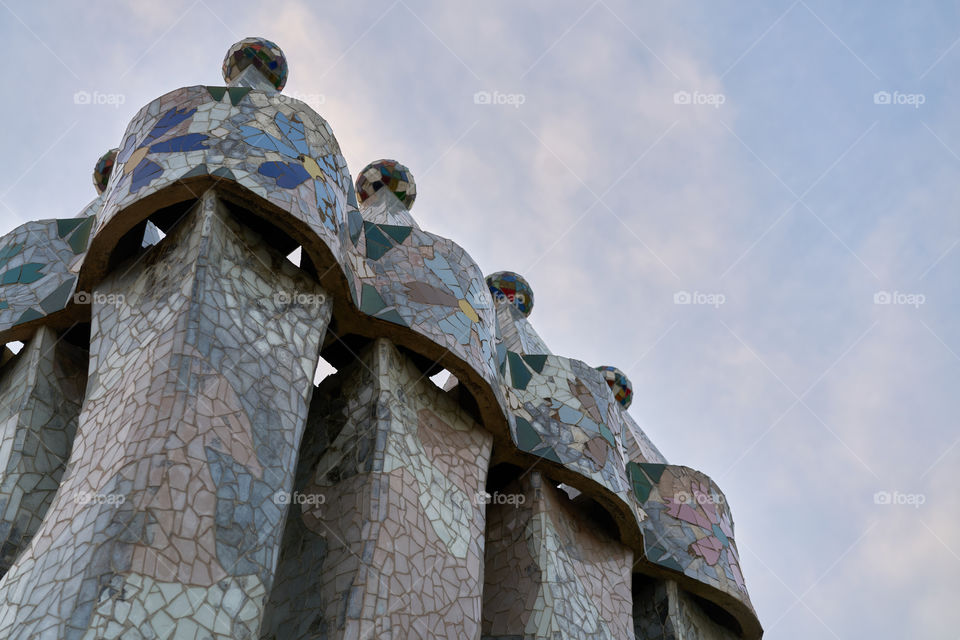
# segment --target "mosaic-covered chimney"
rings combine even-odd
[[[463,247],[421,229],[411,214],[417,188],[411,171],[397,160],[377,159],[352,178],[329,124],[306,104],[281,94],[289,71],[279,46],[261,37],[233,44],[222,65],[225,85],[183,87],[159,97],[137,112],[121,141],[94,164],[96,196],[75,218],[27,222],[0,239],[0,343],[24,342],[18,354],[4,346],[0,362],[0,637],[19,639],[165,638],[278,640],[403,638],[534,639],[761,638],[762,632],[741,575],[729,505],[715,482],[699,471],[668,463],[627,411],[635,392],[624,371],[553,354],[532,326],[533,288],[520,274],[502,270],[486,277]],[[314,384],[321,358],[336,371]],[[445,369],[450,375],[442,389],[430,379]],[[299,265],[286,257],[300,248]]]

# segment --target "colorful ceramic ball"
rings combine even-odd
[[[93,183],[98,194],[104,193],[113,170],[119,150],[115,148],[108,151],[101,156],[96,163],[93,173]]]
[[[229,84],[237,78],[252,64],[278,91],[282,90],[286,83],[288,75],[288,68],[287,61],[281,49],[274,43],[264,38],[250,37],[234,44],[228,51],[224,60],[222,70],[225,81]]]
[[[632,384],[625,374],[617,368],[612,366],[601,366],[596,369],[601,372],[607,383],[613,392],[616,400],[625,409],[629,407],[633,398],[633,393]]]
[[[506,300],[515,305],[525,316],[529,316],[532,311],[534,298],[532,289],[529,284],[522,276],[510,271],[500,271],[486,277],[486,282],[494,299],[499,301]]]
[[[359,202],[363,203],[382,188],[387,188],[404,204],[407,209],[411,209],[416,196],[416,186],[412,174],[408,168],[395,160],[381,159],[369,164],[361,171],[356,180],[356,191]]]

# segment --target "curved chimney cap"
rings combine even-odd
[[[273,42],[261,37],[248,37],[231,46],[224,59],[222,69],[224,79],[229,86],[249,86],[259,89],[271,88],[280,92],[285,85],[288,77],[288,66],[286,58],[281,49]]]
[[[361,170],[356,180],[356,191],[358,199],[361,205],[381,189],[387,188],[403,203],[407,210],[411,209],[416,197],[416,185],[412,174],[407,167],[395,160],[387,159],[380,159],[369,164]]]
[[[93,170],[93,184],[98,194],[102,194],[105,190],[109,181],[112,171],[116,163],[116,159],[120,149],[115,148],[109,150],[98,159]]]
[[[632,384],[625,374],[618,368],[611,366],[600,366],[596,369],[601,372],[607,383],[611,389],[617,402],[625,409],[629,407],[633,399],[633,391]]]
[[[532,311],[534,300],[532,288],[524,278],[515,272],[507,271],[500,271],[486,276],[486,282],[495,301],[507,301],[513,304],[523,315],[528,317]]]

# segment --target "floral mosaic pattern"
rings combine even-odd
[[[126,183],[129,175],[129,192],[135,193],[163,174],[163,167],[146,156],[151,153],[166,153],[195,151],[205,149],[205,142],[209,136],[202,134],[194,133],[172,136],[166,136],[183,123],[187,123],[196,112],[197,108],[187,109],[172,108],[165,113],[138,144],[135,133],[127,136],[117,156],[117,163],[123,165],[121,181],[113,188],[118,188]]]
[[[70,219],[29,222],[15,229],[0,240],[0,327],[7,329],[28,322],[38,320],[62,310],[72,301],[77,280],[76,273],[86,251],[94,221],[91,216]],[[78,303],[86,302],[81,298]]]
[[[258,173],[275,179],[277,186],[287,189],[292,189],[309,180],[313,181],[317,210],[320,214],[326,227],[335,234],[343,223],[340,217],[343,212],[343,203],[338,203],[337,193],[331,185],[335,185],[338,179],[338,160],[336,154],[329,154],[317,160],[310,155],[311,151],[306,141],[304,123],[295,115],[289,117],[278,111],[273,122],[282,135],[280,139],[256,127],[241,125],[240,129],[246,143],[255,148],[278,153],[292,159],[288,161],[270,161],[262,163],[258,169]]]
[[[627,466],[633,490],[649,517],[644,523],[646,557],[654,563],[677,570],[729,592],[747,593],[740,566],[739,557],[734,538],[732,517],[724,495],[707,476],[692,469],[672,465],[630,462]]]
[[[552,355],[529,355],[506,351],[504,374],[509,383],[506,400],[513,411],[513,438],[518,448],[559,464],[599,483],[617,495],[628,504],[638,524],[646,517],[639,502],[631,491],[624,464],[625,436],[619,405],[615,402],[599,372],[579,361]]]

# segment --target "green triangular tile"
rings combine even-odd
[[[240,101],[245,96],[251,91],[251,87],[231,87],[226,90],[228,91],[230,98],[232,106],[236,106]]]
[[[79,225],[83,222],[83,218],[73,218],[69,219],[57,219],[58,237],[63,238]]]
[[[667,465],[656,463],[640,463],[640,466],[647,475],[655,483],[659,483],[661,477]]]
[[[375,317],[389,321],[402,326],[409,326],[407,322],[400,315],[395,309],[391,309],[386,311],[383,311],[375,315]]]
[[[366,253],[367,257],[374,260],[378,260],[388,251],[392,248],[387,238],[379,228],[375,224],[368,222],[364,222],[364,228],[366,240]]]
[[[362,285],[360,310],[370,315],[374,315],[384,309],[387,305],[377,290],[372,286],[368,284]]]
[[[550,460],[557,462],[562,464],[562,460],[559,457],[555,450],[551,447],[547,447],[542,449],[538,449],[531,452],[544,458]]]
[[[0,267],[11,258],[18,254],[23,250],[25,243],[15,243],[0,249]]]
[[[507,355],[510,368],[512,387],[522,390],[526,388],[532,378],[531,374],[524,364],[519,354],[508,350]]]
[[[524,360],[532,369],[538,373],[542,373],[547,357],[546,355],[522,355]]]
[[[14,324],[15,325],[21,324],[30,321],[44,317],[44,314],[31,307],[26,310]]]
[[[402,244],[412,231],[412,227],[406,226],[392,225],[378,224],[379,229],[390,236],[398,244]]]
[[[211,175],[216,176],[234,181],[236,181],[236,178],[234,174],[230,169],[226,168],[221,168],[213,171]]]
[[[20,275],[21,270],[21,266],[17,266],[10,269],[5,272],[0,277],[0,285],[5,285],[14,284],[18,283]]]
[[[198,176],[207,175],[208,171],[207,165],[203,163],[191,169],[180,178],[189,178]]]
[[[89,237],[94,221],[94,216],[90,216],[79,225],[69,238],[68,243],[76,255],[82,253],[86,250]]]
[[[19,284],[29,284],[41,279],[46,275],[40,271],[47,265],[40,263],[27,263],[22,266],[21,272],[19,278]]]
[[[227,91],[227,87],[221,87],[207,86],[206,88],[212,97],[218,102],[222,100]]]
[[[358,211],[352,210],[348,214],[348,226],[350,238],[354,246],[357,245],[363,226],[363,221],[362,216]]]
[[[75,281],[75,277],[71,277],[60,285],[51,293],[43,299],[40,303],[41,308],[48,314],[58,311],[65,308],[68,298],[73,289]]]
[[[634,493],[638,500],[642,503],[646,502],[649,498],[650,491],[652,490],[652,485],[638,464],[634,462],[628,462],[626,468]]]
[[[542,444],[542,440],[540,436],[527,420],[519,416],[515,416],[517,431],[517,446],[524,451],[531,451]]]

